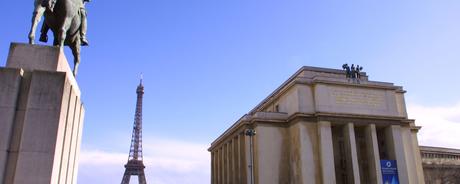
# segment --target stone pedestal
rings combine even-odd
[[[12,43],[10,49],[6,68],[0,68],[0,183],[17,184],[56,184],[60,183],[65,184],[76,183],[78,164],[78,155],[80,147],[84,113],[84,108],[80,99],[81,93],[63,52],[57,47]]]

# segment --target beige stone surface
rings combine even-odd
[[[315,108],[314,97],[313,91],[311,86],[307,85],[298,85],[298,89],[299,103],[299,112],[306,113],[313,113],[315,112]]]
[[[220,154],[220,150],[217,150],[215,151],[216,155],[216,181],[217,183],[221,183],[221,159],[220,161],[221,156]]]
[[[392,125],[388,127],[387,127],[385,131],[385,135],[387,144],[387,149],[389,153],[389,159],[396,160],[397,164],[398,174],[400,184],[401,183],[406,183],[411,184],[413,183],[410,183],[406,154],[405,153],[405,149],[402,137],[401,128],[401,126],[397,125]]]
[[[43,184],[56,183],[51,180],[50,170],[52,166],[53,160],[49,155],[49,153],[33,152],[21,151],[18,156],[18,164],[16,167],[14,178],[12,184],[29,184],[33,183],[38,184]]]
[[[360,184],[360,178],[358,158],[355,133],[353,123],[348,123],[344,126],[343,130],[344,134],[345,147],[347,154],[347,166],[349,166],[349,168],[347,168],[348,174],[350,177],[349,183]]]
[[[3,181],[6,168],[8,150],[10,146],[10,143],[13,130],[14,116],[17,106],[18,96],[20,89],[21,78],[22,74],[22,70],[18,69],[14,69],[0,68],[0,181]]]
[[[418,143],[417,134],[418,130],[419,129],[415,128],[411,130],[412,143],[411,145],[415,155],[414,158],[415,165],[416,169],[417,180],[422,184],[424,184],[425,183],[423,167],[422,162],[421,152]],[[415,126],[413,123],[412,126]]]
[[[408,118],[406,107],[404,95],[405,94],[401,92],[397,92],[396,95],[396,100],[397,110],[399,114],[399,116]]]
[[[230,175],[232,174],[230,168],[230,157],[229,150],[230,148],[229,143],[228,141],[225,145],[225,154],[224,152],[225,158],[224,156],[225,162],[224,160],[225,168],[225,174],[224,176],[225,180],[224,178],[225,183],[230,183]]]
[[[44,183],[56,183],[59,175],[54,173],[61,163],[60,156],[64,150],[62,150],[62,143],[64,136],[63,132],[64,130],[66,115],[66,110],[68,103],[68,94],[70,91],[70,84],[66,82],[66,74],[55,72],[43,72],[35,71],[32,75],[26,110],[20,144],[18,160],[16,164],[15,181],[16,184],[27,183],[31,183],[35,182],[34,178],[45,178],[49,179]]]
[[[27,71],[37,70],[48,71],[57,71],[64,72],[71,71],[67,62],[67,60],[64,54],[59,47],[42,45],[33,45],[22,43],[11,43],[10,48],[9,54],[6,66],[8,68],[21,68]]]
[[[367,151],[367,155],[369,159],[370,175],[370,181],[377,184],[382,184],[383,180],[382,181],[382,176],[380,164],[380,158],[378,144],[376,129],[375,124],[370,124],[366,126],[365,131],[365,139],[369,141],[366,142]]]
[[[291,88],[290,90],[286,92],[286,94],[281,97],[277,105],[279,106],[279,112],[285,112],[289,115],[299,111],[298,89],[296,88]]]
[[[10,134],[10,146],[8,150],[8,155],[7,162],[0,165],[6,164],[6,171],[4,177],[4,183],[13,183],[16,167],[22,134],[23,126],[27,107],[28,93],[30,86],[31,77],[31,73],[24,72],[22,76],[20,88],[18,96],[17,104],[16,109],[14,116],[13,130]]]
[[[67,184],[76,183],[76,178],[83,123],[84,109],[80,100],[81,93],[68,65],[67,61],[61,50],[52,47],[13,43],[11,46],[6,68],[0,68],[0,132],[0,149],[0,182],[11,184]]]
[[[258,183],[271,184],[285,183],[289,183],[288,171],[288,167],[283,164],[289,161],[288,152],[288,145],[286,142],[286,129],[278,127],[263,126],[259,126],[255,128],[259,136],[257,137],[256,148],[258,155],[256,161],[256,168],[266,168],[257,170],[257,179]]]
[[[331,174],[336,172],[335,171],[333,151],[332,138],[331,127],[331,123],[327,121],[319,121],[318,124],[319,147],[320,156],[321,174],[322,183],[325,184],[335,184],[336,182],[335,174]]]
[[[232,147],[233,153],[233,168],[232,172],[233,176],[233,180],[231,180],[235,183],[239,183],[240,181],[240,172],[239,172],[241,168],[240,164],[239,146],[239,139],[238,141],[239,136],[236,136],[232,141],[233,149]]]
[[[394,91],[380,89],[376,89],[353,87],[338,86],[334,85],[318,84],[315,88],[315,96],[316,110],[320,112],[337,113],[343,113],[367,115],[388,116],[400,116],[396,103],[396,97]]]
[[[290,127],[291,141],[291,165],[293,173],[294,183],[313,184],[321,184],[321,171],[319,149],[319,139],[317,131],[317,124],[310,122],[300,122]]]
[[[415,149],[414,151],[413,148],[412,143],[413,143],[411,134],[410,129],[409,127],[401,127],[401,132],[403,143],[405,150],[406,163],[409,177],[409,182],[411,183],[415,183],[420,184],[424,181],[418,181],[417,172],[416,155],[420,155],[419,153],[415,153]]]
[[[74,100],[76,101],[75,107],[74,116],[71,129],[71,133],[70,150],[69,155],[68,164],[65,183],[72,183],[74,180],[75,173],[77,169],[75,167],[75,158],[78,151],[78,145],[77,143],[78,139],[79,127],[78,127],[81,121],[80,120],[80,116],[82,109],[81,110],[82,105],[78,97]]]
[[[217,171],[216,165],[217,165],[216,159],[215,152],[211,152],[211,183],[217,183],[217,179],[216,175]]]
[[[6,171],[6,165],[8,157],[8,152],[6,151],[0,151],[0,163],[4,163],[4,164],[0,166],[1,167],[0,170],[1,174],[0,179],[2,182],[4,179],[4,175]]]
[[[77,138],[76,142],[75,155],[73,159],[74,166],[73,169],[72,178],[73,184],[76,184],[77,182],[78,171],[79,165],[80,148],[81,148],[82,137],[84,122],[85,109],[83,105],[84,104],[81,104],[79,116],[79,122],[77,126]]]
[[[74,87],[76,92],[80,97],[80,90],[73,75],[68,62],[64,53],[60,48],[52,46],[40,45],[32,45],[24,43],[11,43],[8,57],[6,65],[7,68],[20,68],[26,71],[40,70],[41,71],[56,71],[63,72],[67,73],[70,81]]]
[[[77,98],[78,98],[74,92],[70,89],[68,94],[67,109],[62,109],[66,111],[66,119],[63,125],[64,132],[63,137],[63,143],[62,150],[63,150],[60,156],[61,160],[59,175],[59,183],[66,183],[67,181],[67,176],[70,164],[70,155],[72,151],[72,141],[74,129],[74,123],[77,106]],[[64,150],[68,150],[69,151],[64,151]]]

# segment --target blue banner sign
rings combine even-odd
[[[382,174],[383,184],[399,184],[398,176],[397,165],[396,160],[380,160],[381,166],[381,170]]]

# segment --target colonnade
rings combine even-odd
[[[417,171],[421,169],[417,156],[419,156],[418,149],[414,149],[414,140],[412,140],[416,134],[411,131],[411,126],[393,125],[381,125],[377,127],[375,124],[359,125],[355,125],[354,123],[336,124],[326,121],[318,122],[319,149],[322,183],[332,184],[353,183],[351,184],[372,183],[382,184],[382,176],[380,160],[396,160],[399,179],[399,183],[417,184],[424,183],[423,178]]]
[[[211,152],[211,183],[216,184],[246,184],[248,181],[247,175],[248,173],[248,166],[246,158],[246,150],[248,145],[246,143],[246,138],[242,132],[230,139],[227,139],[217,147]]]
[[[255,126],[258,132],[254,141],[255,154],[254,177],[256,183],[263,181],[264,184],[283,182],[296,183],[305,183],[319,182],[325,184],[362,184],[371,183],[382,184],[381,160],[396,160],[399,182],[410,184],[423,184],[423,174],[418,173],[421,168],[416,137],[416,132],[411,124],[385,123],[363,123],[323,121],[316,122],[299,122],[301,126],[288,125],[290,128],[266,124],[262,127]],[[250,169],[249,137],[241,133],[229,136],[211,149],[211,184],[243,184],[250,183]],[[293,130],[297,136],[290,136]],[[275,139],[282,139],[287,141],[279,141]],[[295,150],[292,146],[301,148]]]

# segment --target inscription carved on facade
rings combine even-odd
[[[383,92],[377,91],[372,91],[352,89],[342,89],[334,88],[336,89],[332,89],[331,94],[336,104],[341,105],[342,105],[365,106],[375,108],[384,108],[385,101],[385,97]]]

